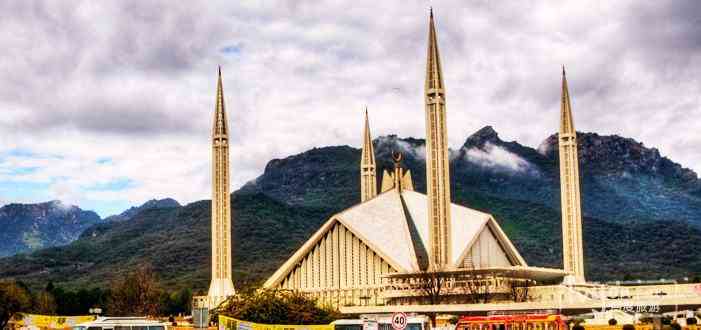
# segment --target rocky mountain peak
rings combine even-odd
[[[465,142],[463,146],[464,148],[469,149],[474,147],[479,148],[483,148],[485,144],[489,143],[496,144],[500,144],[504,142],[499,138],[498,134],[492,126],[485,126],[479,130],[468,137]]]
[[[577,132],[577,138],[579,150],[580,165],[598,173],[612,175],[644,174],[663,177],[684,184],[698,185],[698,175],[692,170],[682,166],[661,155],[658,149],[647,147],[642,143],[630,138],[626,138],[616,135],[600,135],[596,133],[585,133]],[[553,134],[542,143],[538,149],[543,155],[551,159],[558,159],[558,134]]]
[[[29,214],[41,218],[70,215],[74,217],[78,213],[84,211],[77,207],[77,206],[65,204],[59,200],[53,200],[51,201],[31,204],[15,203],[10,203],[0,208],[0,215],[5,214]],[[86,212],[92,212],[91,210]]]
[[[170,198],[166,198],[162,199],[152,199],[148,201],[137,207],[133,206],[118,215],[113,215],[104,219],[110,221],[123,221],[128,220],[132,218],[137,214],[142,211],[150,209],[163,208],[173,208],[182,206],[174,199]]]
[[[47,247],[67,244],[76,239],[85,228],[101,222],[100,218],[95,212],[83,210],[76,206],[70,205],[55,200],[47,202],[32,204],[24,204],[14,203],[0,207],[0,223],[3,229],[0,233],[0,256],[10,255],[15,253]]]
[[[171,208],[178,207],[182,206],[174,199],[170,198],[166,198],[162,199],[152,199],[148,201],[139,207],[140,208],[142,209],[147,208]]]

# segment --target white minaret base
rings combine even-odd
[[[562,285],[572,286],[576,284],[578,284],[578,282],[575,276],[570,274],[571,275],[566,275],[563,279]]]
[[[208,293],[208,304],[209,309],[215,308],[227,298],[235,295],[235,291],[233,283],[230,279],[221,278],[219,279],[212,279]]]

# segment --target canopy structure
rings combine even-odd
[[[475,269],[456,269],[438,272],[444,275],[456,277],[458,276],[479,278],[477,277],[499,277],[517,279],[527,279],[539,282],[550,282],[562,280],[568,273],[561,269],[525,266],[510,266],[508,267],[490,267]],[[413,272],[407,273],[395,273],[386,275],[387,278],[413,278],[417,274]]]

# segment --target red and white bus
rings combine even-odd
[[[564,321],[564,316],[557,314],[516,314],[512,315],[469,316],[464,316],[459,319],[456,330],[567,330],[568,328]]]

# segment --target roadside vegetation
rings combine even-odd
[[[192,291],[188,288],[183,288],[176,290],[168,290],[160,283],[156,274],[149,265],[141,265],[136,269],[113,280],[106,289],[95,288],[89,289],[67,290],[50,282],[41,290],[32,290],[22,282],[5,280],[0,282],[0,330],[14,316],[18,313],[31,313],[45,315],[58,315],[65,316],[88,315],[91,308],[101,308],[104,315],[127,316],[143,316],[147,315],[156,316],[185,315],[190,313]]]
[[[300,293],[287,290],[269,290],[262,289],[248,291],[230,298],[214,311],[214,315],[220,314],[234,318],[251,322],[270,324],[304,325],[321,324],[327,324],[342,317],[338,311],[330,307],[318,307],[316,299],[310,298]]]

